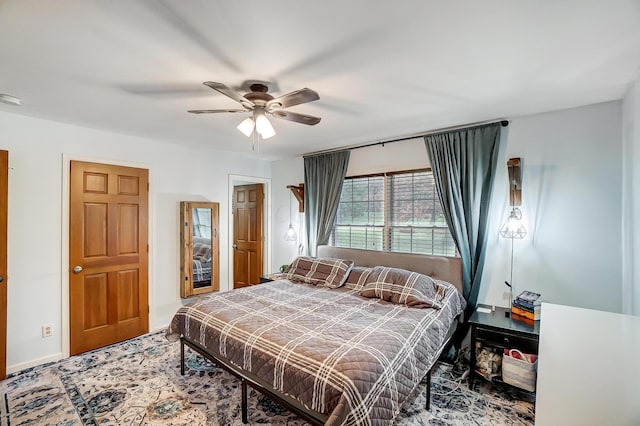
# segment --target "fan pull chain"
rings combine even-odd
[[[255,128],[252,134],[252,151],[255,152],[256,140],[256,132]]]

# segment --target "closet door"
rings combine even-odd
[[[70,292],[70,353],[73,355],[141,335],[148,332],[148,170],[103,164],[71,161],[69,274]]]

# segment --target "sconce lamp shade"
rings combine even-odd
[[[263,112],[255,112],[253,117],[247,118],[240,123],[236,128],[248,137],[250,137],[255,129],[256,132],[261,135],[262,139],[267,139],[273,137],[276,133],[273,127],[268,119]]]
[[[257,115],[256,120],[256,131],[261,135],[263,139],[267,139],[275,135],[276,133],[273,127],[263,112]]]
[[[291,194],[289,192],[289,226],[284,236],[284,240],[289,242],[296,241],[297,241],[297,233],[292,225],[291,216]]]
[[[500,235],[505,238],[516,239],[523,239],[527,234],[526,228],[522,222],[522,214],[519,208],[513,207],[507,220],[501,228]]]
[[[285,234],[284,239],[286,241],[297,241],[297,234],[295,230],[291,224],[290,224],[288,229]]]
[[[250,137],[253,131],[255,125],[254,120],[250,117],[242,121],[236,128],[248,137]]]

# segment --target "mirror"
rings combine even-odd
[[[181,233],[181,297],[185,298],[195,295],[219,290],[219,258],[218,225],[219,204],[212,202],[180,202]]]

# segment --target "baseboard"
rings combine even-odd
[[[56,362],[64,358],[62,352],[58,353],[54,354],[44,357],[21,363],[8,366],[6,370],[7,374],[11,374],[17,372],[33,367],[52,362]]]

